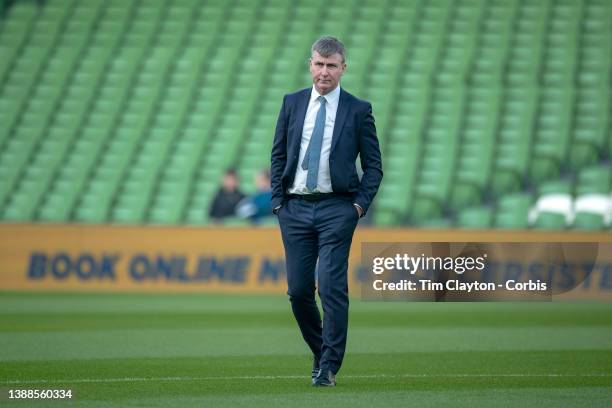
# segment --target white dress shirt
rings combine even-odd
[[[317,186],[314,191],[317,193],[331,193],[332,189],[329,164],[329,158],[336,115],[340,93],[340,86],[337,86],[335,89],[323,97],[326,99],[326,116],[318,173]],[[312,91],[305,118],[303,127],[298,164],[293,184],[288,190],[288,194],[308,194],[313,193],[307,189],[306,184],[308,170],[302,169],[302,163],[310,142],[311,137],[315,124],[316,117],[320,107],[320,103],[317,99],[321,96],[313,85]]]

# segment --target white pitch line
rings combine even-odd
[[[145,382],[154,381],[170,382],[193,381],[255,380],[301,379],[311,378],[303,375],[260,375],[258,376],[213,376],[193,377],[187,376],[165,377],[129,377],[107,378],[89,378],[56,380],[42,379],[16,380],[11,380],[0,382],[0,384],[6,385],[25,384],[51,384],[106,383],[129,382]],[[525,374],[521,373],[511,374],[504,374],[392,374],[350,375],[343,375],[339,378],[354,379],[400,378],[486,378],[490,377],[501,378],[561,378],[584,377],[612,377],[612,373],[570,374]]]

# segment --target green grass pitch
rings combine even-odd
[[[311,407],[315,406],[348,407],[441,407],[515,407],[612,406],[612,303],[378,303],[352,298],[347,355],[335,388],[321,389],[310,386],[311,359],[295,325],[286,296],[85,294],[25,294],[1,293],[0,302],[0,406],[153,407]],[[72,388],[75,397],[70,401],[7,401],[7,389],[59,389]]]

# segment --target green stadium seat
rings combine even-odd
[[[566,229],[566,219],[564,215],[556,213],[541,212],[538,216],[534,225],[534,228],[538,229],[549,230],[562,230]]]
[[[582,169],[579,174],[578,181],[576,185],[576,195],[580,195],[592,193],[606,194],[612,191],[612,169],[608,166],[603,165],[601,166],[595,166]]]
[[[521,193],[512,194],[503,196],[498,201],[495,215],[494,224],[496,228],[505,229],[526,229],[528,226],[528,213],[533,200],[530,195]]]
[[[473,208],[468,208],[460,212],[458,216],[457,222],[457,226],[461,228],[478,229],[486,229],[490,228],[493,220],[493,213],[491,208],[485,207],[477,207]]]
[[[572,228],[576,230],[596,231],[605,229],[604,217],[600,214],[598,214],[583,212],[579,212],[581,213],[577,213],[573,222]]]
[[[538,195],[557,194],[572,195],[573,191],[573,186],[572,182],[565,180],[555,180],[557,181],[552,181],[541,184],[538,189]]]
[[[452,221],[450,219],[442,217],[435,217],[437,218],[428,219],[421,222],[419,226],[426,229],[449,229],[453,227]]]

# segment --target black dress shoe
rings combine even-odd
[[[324,369],[319,372],[318,376],[314,379],[313,386],[319,386],[326,387],[335,386],[336,384],[335,376],[330,370]]]
[[[319,364],[319,360],[315,358],[314,357],[313,365],[311,373],[311,378],[313,386],[314,385],[316,377],[319,375],[320,369]]]

